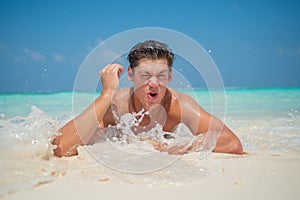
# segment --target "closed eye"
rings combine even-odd
[[[156,77],[160,80],[166,80],[167,79],[167,75],[165,74],[160,74]]]
[[[144,79],[150,79],[151,77],[151,75],[144,74],[140,76]]]

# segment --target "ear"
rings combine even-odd
[[[128,74],[127,72],[129,81],[133,82],[134,80],[133,71],[131,67],[132,66],[128,66]]]
[[[168,82],[169,84],[172,80],[172,70],[169,71],[169,77]]]

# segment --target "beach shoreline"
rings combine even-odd
[[[22,199],[82,199],[94,199],[98,198],[113,199],[183,199],[221,199],[219,198],[231,199],[299,199],[300,195],[297,193],[300,188],[300,155],[296,154],[290,155],[250,154],[245,154],[241,156],[236,155],[211,153],[207,158],[201,160],[201,166],[210,173],[201,179],[193,182],[180,185],[165,184],[159,185],[147,185],[131,183],[122,183],[114,180],[107,177],[101,178],[101,174],[96,174],[87,178],[81,177],[76,177],[67,174],[57,177],[57,179],[49,183],[41,183],[33,187],[26,189],[22,189],[3,196],[3,199],[11,199],[15,200]],[[151,176],[151,172],[147,175]]]
[[[300,188],[300,171],[299,126],[300,122],[299,109],[299,90],[284,90],[261,91],[257,90],[250,91],[240,90],[234,90],[227,93],[226,117],[224,121],[240,138],[245,151],[250,154],[238,155],[212,153],[202,160],[199,152],[185,155],[173,164],[160,171],[143,175],[128,174],[110,169],[94,159],[92,155],[85,150],[89,148],[80,148],[79,156],[64,158],[53,157],[52,147],[49,143],[49,139],[55,130],[73,116],[71,103],[72,95],[67,93],[27,96],[2,95],[0,101],[2,106],[0,123],[1,129],[1,186],[0,199],[10,199],[15,200],[22,199],[85,199],[102,198],[115,199],[119,198],[130,199],[219,199],[300,199],[297,192]],[[135,166],[128,157],[117,157],[116,164],[122,164]],[[205,101],[203,93],[197,93],[202,105],[209,105],[209,100]],[[101,143],[102,147],[112,154],[111,159],[115,156],[111,146]],[[131,148],[141,150],[138,146],[127,146]],[[144,165],[138,165],[142,170]],[[99,153],[103,155],[102,149]],[[27,110],[31,107],[31,111]]]

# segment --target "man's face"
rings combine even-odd
[[[156,104],[160,104],[165,94],[167,85],[171,81],[172,73],[168,65],[167,60],[157,60],[141,59],[139,65],[132,69],[132,71],[129,67],[129,78],[134,84],[135,95],[143,105],[146,110],[149,110],[151,106]]]

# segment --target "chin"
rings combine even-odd
[[[161,99],[160,98],[152,99],[146,98],[143,103],[144,108],[147,110],[148,110],[153,106],[161,103]]]

